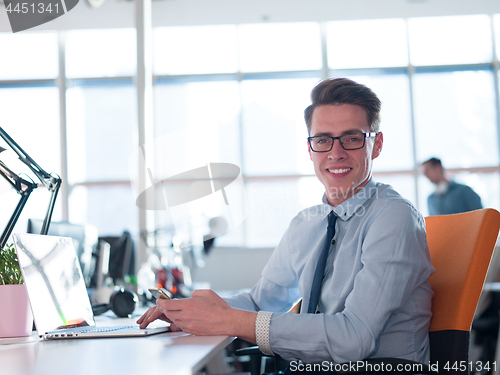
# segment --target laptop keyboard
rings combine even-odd
[[[107,332],[111,332],[124,329],[132,329],[137,327],[135,326],[111,326],[107,327],[97,327],[80,330],[79,329],[78,333],[88,333]]]

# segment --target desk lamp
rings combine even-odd
[[[1,184],[0,190],[13,187],[21,197],[9,221],[0,238],[0,252],[5,245],[31,193],[34,189],[38,187],[37,183],[22,178],[7,166],[9,158],[4,156],[9,154],[9,150],[0,147],[0,174],[6,181],[1,180]],[[0,136],[17,155],[17,158],[29,168],[37,177],[46,188],[51,192],[51,196],[40,234],[46,235],[48,232],[55,202],[62,181],[59,176],[45,172],[8,134],[0,126]]]

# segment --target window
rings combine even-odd
[[[321,50],[319,26],[317,23],[282,23],[280,24],[255,24],[241,25],[239,29],[240,71],[245,72],[295,71],[308,70],[316,70],[321,68]]]
[[[210,163],[232,163],[240,169],[244,193],[237,198],[238,210],[246,206],[247,218],[217,240],[218,246],[271,247],[276,245],[292,218],[302,208],[321,203],[324,188],[317,180],[308,154],[303,111],[310,101],[310,91],[319,80],[328,76],[349,77],[370,87],[382,100],[381,129],[384,135],[384,149],[374,164],[374,179],[390,184],[427,215],[427,197],[433,190],[432,184],[419,174],[420,163],[433,155],[441,158],[450,176],[473,187],[481,196],[484,206],[500,208],[499,139],[497,70],[500,53],[500,15],[475,15],[310,22],[242,24],[156,27],[153,34],[154,98],[154,135],[152,177],[164,187],[164,179]],[[95,224],[102,234],[117,234],[126,229],[137,236],[138,212],[130,181],[128,161],[137,146],[137,114],[134,78],[136,67],[136,33],[134,28],[12,34],[0,33],[0,47],[17,53],[0,53],[0,123],[47,171],[60,171],[62,146],[67,145],[69,194],[69,219],[75,222]],[[219,206],[208,201],[197,204],[192,232],[202,236],[209,218],[223,214]],[[32,217],[44,215],[47,203],[41,189],[29,202],[25,212]],[[171,228],[174,219],[170,211],[148,212],[158,229]],[[59,77],[59,44],[64,53],[66,77]],[[59,103],[66,104],[67,123],[60,119]],[[53,219],[61,218],[61,195]],[[68,139],[60,139],[61,123]]]
[[[309,103],[309,94],[311,89],[320,79],[298,78],[296,79],[281,79],[247,80],[241,83],[243,114],[243,138],[245,142],[243,146],[245,174],[249,176],[270,175],[286,175],[309,174],[314,173],[307,151],[307,130],[304,121],[303,112]]]
[[[413,150],[411,134],[412,130],[411,117],[410,85],[409,76],[404,72],[395,71],[388,74],[357,75],[347,72],[346,76],[371,88],[377,95],[382,103],[380,131],[384,134],[384,140],[383,151],[379,157],[373,165],[374,171],[394,171],[411,170],[413,166]]]
[[[67,119],[68,181],[71,187],[68,204],[70,221],[77,223],[88,223],[97,227],[100,235],[120,235],[125,229],[137,236],[138,211],[130,184],[128,165],[128,159],[135,147],[137,127],[136,92],[132,77],[136,69],[136,34],[134,29],[109,29],[107,30],[74,30],[66,33],[66,69],[68,81],[67,98]]]
[[[216,154],[223,159],[240,161],[245,178],[249,213],[242,229],[220,238],[225,244],[238,246],[243,236],[245,245],[250,247],[275,246],[293,216],[301,209],[321,202],[323,187],[316,179],[305,141],[307,134],[302,112],[308,104],[311,89],[321,78],[322,61],[327,61],[331,76],[347,76],[372,88],[382,100],[381,130],[384,134],[384,151],[374,163],[374,175],[377,180],[391,184],[427,215],[426,197],[432,190],[432,185],[418,175],[419,164],[430,156],[441,156],[444,162],[461,181],[465,175],[476,190],[482,193],[484,205],[496,207],[498,198],[491,187],[498,185],[498,174],[482,170],[499,166],[495,99],[498,89],[494,88],[490,16],[473,16],[368,20],[326,22],[326,56],[321,56],[320,24],[313,23],[267,24],[190,28],[158,30],[155,43],[164,47],[165,57],[171,44],[173,52],[181,50],[174,45],[186,40],[201,47],[185,62],[182,55],[161,60],[164,70],[156,69],[157,74],[169,74],[164,78],[159,78],[156,85],[156,131],[164,132],[201,123],[212,127],[218,122],[228,125],[224,139],[207,135],[207,141],[221,152]],[[176,167],[184,161],[175,159],[180,144],[158,151],[159,170],[166,171],[174,159]],[[226,63],[216,63],[220,70],[213,67],[212,56],[206,52],[205,44],[217,50],[222,45],[226,45]],[[202,30],[208,35],[213,35],[226,29],[226,36],[209,41],[203,36],[198,40],[191,34]],[[165,69],[173,63],[181,65],[184,70]],[[196,65],[202,57],[206,60],[205,70]],[[179,41],[168,41],[168,35],[178,35]],[[234,63],[234,50],[239,51],[238,65]],[[175,74],[192,76],[175,78]],[[233,37],[236,33],[236,49]]]
[[[74,187],[69,199],[70,211],[70,221],[76,223],[88,223],[97,227],[100,236],[115,236],[119,235],[126,230],[135,234],[137,233],[138,209],[135,202],[131,187],[127,184],[116,184],[102,185],[97,184],[79,185]]]
[[[155,149],[156,155],[155,178],[159,180],[195,167],[197,162],[202,165],[208,162],[227,162],[241,166],[240,149],[240,136],[238,120],[240,109],[238,83],[232,80],[224,81],[211,80],[202,82],[194,82],[163,80],[159,80],[155,89],[155,138],[160,142]],[[190,131],[191,136],[183,135],[182,130]]]
[[[73,86],[68,89],[67,101],[68,111],[68,160],[70,167],[68,179],[71,184],[85,182],[108,181],[127,181],[129,177],[128,164],[128,158],[134,148],[133,142],[137,115],[135,107],[135,91],[131,80],[121,81],[93,81],[87,84],[83,81],[73,82]]]
[[[410,18],[409,23],[410,59],[412,64],[417,66],[436,65],[453,65],[491,62],[492,58],[491,24],[489,15],[475,15],[473,16],[435,17],[421,18]]]
[[[0,33],[0,48],[2,52],[0,55],[0,80],[16,80],[53,79],[57,77],[59,68],[58,63],[58,37],[56,32],[24,32],[22,33]]]
[[[159,75],[227,73],[236,72],[238,68],[237,41],[237,28],[232,25],[218,26],[178,27],[156,28],[154,32],[154,72]]]
[[[387,19],[383,20],[341,21],[331,22],[327,23],[328,58],[329,68],[335,69],[371,68],[378,67],[395,67],[408,65],[408,55],[406,25],[404,20],[400,19]]]
[[[67,33],[66,38],[66,70],[68,78],[77,78],[131,76],[135,74],[136,66],[136,33],[134,29],[108,29],[104,30],[74,30]]]
[[[2,108],[0,112],[0,123],[2,127],[27,154],[48,173],[60,171],[60,152],[61,148],[60,139],[58,89],[49,83],[38,87],[24,85],[20,87],[0,87],[0,101]],[[13,231],[25,232],[28,218],[43,219],[47,211],[50,195],[45,187],[39,187],[33,191]],[[0,195],[0,203],[2,207],[0,215],[0,224],[3,230],[21,197],[12,190],[5,194]],[[9,166],[17,173],[21,173],[23,178],[39,183],[40,182],[28,168],[19,162],[19,169]],[[53,215],[53,221],[61,220],[61,202],[57,200]],[[2,140],[0,146],[10,149]]]
[[[472,71],[441,71],[416,73],[414,77],[414,94],[415,121],[417,148],[417,159],[422,162],[433,156],[440,157],[447,168],[478,167],[486,167],[498,165],[497,127],[495,109],[495,93],[493,72],[485,70],[476,70]]]

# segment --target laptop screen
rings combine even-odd
[[[13,234],[14,243],[28,293],[37,330],[40,335],[46,332],[77,326],[95,325],[92,309],[72,239],[71,238],[31,234]]]

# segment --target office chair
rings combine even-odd
[[[475,364],[469,364],[469,350],[470,332],[475,310],[481,293],[500,227],[500,213],[493,209],[482,209],[465,213],[425,217],[427,237],[431,259],[436,271],[429,279],[434,295],[432,302],[432,317],[429,330],[430,352],[430,364],[436,366],[440,374],[468,374],[476,369]],[[368,358],[367,363],[374,365],[382,363],[395,363],[411,364],[416,362],[392,358]],[[237,354],[254,356],[260,353],[258,347],[242,348]],[[435,367],[424,363],[424,370],[417,373],[436,374]],[[356,372],[341,372],[337,374],[347,374]],[[409,371],[398,374],[414,374]]]

